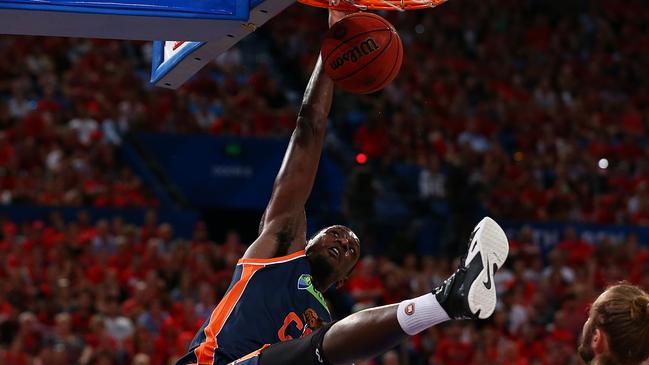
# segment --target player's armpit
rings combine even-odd
[[[261,259],[285,256],[304,249],[306,242],[306,218],[304,208],[299,211],[275,216],[272,220],[268,221],[262,218],[262,223],[259,228],[261,232],[259,236],[248,249],[243,257],[246,258],[257,258]]]

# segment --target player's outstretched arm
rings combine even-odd
[[[324,72],[321,58],[319,57],[306,89],[295,127],[281,166],[273,186],[272,194],[260,225],[260,235],[243,257],[268,258],[282,256],[303,249],[306,242],[306,220],[304,207],[312,189],[317,171],[325,136],[328,115],[331,107],[334,90],[333,82]],[[345,14],[333,11],[329,18],[330,26]]]

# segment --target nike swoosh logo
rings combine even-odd
[[[486,264],[487,270],[487,275],[488,279],[487,282],[483,282],[484,285],[486,289],[490,290],[492,286],[492,275],[493,275],[489,270],[490,267],[489,262],[489,258],[487,258],[487,266]],[[494,274],[497,269],[497,264],[494,263],[493,266],[493,272]]]
[[[471,243],[472,242],[474,238],[476,233],[478,232],[479,228],[480,227],[476,227],[476,228],[471,234],[469,239],[469,243]],[[470,250],[470,252],[473,252],[477,244],[477,240],[476,240],[473,245],[473,246]]]

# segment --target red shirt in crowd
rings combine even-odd
[[[471,344],[466,343],[453,339],[448,338],[441,340],[438,346],[435,357],[443,364],[448,365],[464,365],[471,362],[474,350]]]

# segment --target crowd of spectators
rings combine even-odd
[[[276,80],[263,65],[251,70],[242,64],[241,50],[237,48],[220,57],[218,66],[206,69],[182,90],[176,91],[154,88],[148,83],[151,46],[149,42],[138,42],[17,36],[1,36],[0,44],[3,57],[0,61],[0,184],[0,204],[30,203],[44,205],[85,206],[150,206],[159,204],[141,181],[120,158],[120,147],[126,134],[132,130],[173,133],[203,133],[249,135],[287,135],[292,128],[296,110],[288,105],[291,94],[281,90]]]
[[[135,101],[138,95],[127,87],[133,80],[131,61],[122,58],[116,42],[72,40],[59,38],[1,37],[0,50],[3,56],[0,62],[0,167],[0,204],[22,204],[112,207],[141,206],[156,206],[157,201],[130,168],[121,161],[118,148],[131,121],[141,117],[143,112]]]
[[[93,223],[84,212],[74,221],[65,223],[57,213],[52,213],[48,222],[32,221],[17,224],[8,219],[0,221],[0,363],[7,365],[128,365],[168,365],[184,353],[195,333],[228,288],[235,263],[246,249],[236,232],[229,232],[221,244],[212,242],[203,223],[197,222],[192,239],[178,239],[169,224],[158,222],[153,210],[142,226],[130,225],[118,217]],[[608,284],[623,279],[649,288],[649,251],[631,236],[619,246],[603,240],[593,247],[568,230],[554,250],[544,256],[532,239],[530,229],[522,229],[517,236],[510,239],[511,253],[506,266],[494,276],[501,298],[492,320],[459,322],[438,326],[410,339],[403,345],[379,359],[356,364],[468,365],[489,363],[496,365],[570,365],[579,363],[575,353],[579,333],[587,315],[587,305]],[[407,254],[403,257],[369,256],[364,257],[343,289],[328,293],[335,315],[339,317],[360,309],[401,300],[428,292],[450,274],[458,261]]]
[[[155,212],[151,210],[141,228],[125,223],[120,217],[91,223],[88,215],[82,212],[76,221],[65,223],[59,214],[53,213],[48,222],[32,221],[18,225],[4,218],[0,224],[0,363],[7,365],[70,364],[166,364],[184,351],[197,330],[227,289],[234,265],[245,249],[235,232],[230,233],[224,243],[217,245],[208,240],[205,224],[197,223],[192,240],[177,240],[172,226],[166,223],[158,224]]]

